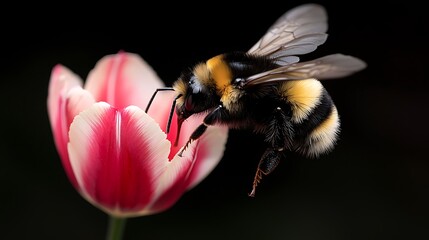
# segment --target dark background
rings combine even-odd
[[[317,57],[338,52],[359,57],[368,63],[368,69],[344,79],[323,82],[337,104],[342,121],[341,139],[333,152],[318,159],[306,159],[291,153],[287,161],[282,162],[273,174],[264,178],[258,189],[256,198],[247,197],[259,157],[264,150],[258,138],[245,131],[231,131],[224,157],[216,169],[198,186],[185,194],[170,210],[156,215],[130,219],[127,223],[124,239],[312,239],[405,239],[429,238],[429,161],[427,156],[428,114],[428,53],[429,33],[427,13],[422,6],[409,1],[374,6],[372,2],[353,1],[329,2],[318,1],[327,8],[329,19],[328,41],[307,57]],[[233,7],[223,3],[203,1],[195,5],[177,7],[166,4],[147,6],[143,1],[135,5],[117,3],[109,6],[107,2],[97,8],[71,3],[38,10],[29,5],[24,8],[2,9],[11,15],[2,19],[1,95],[0,190],[0,239],[104,239],[108,216],[82,199],[69,183],[63,170],[54,145],[46,110],[47,87],[52,67],[58,63],[64,64],[84,79],[99,58],[122,50],[139,54],[154,68],[167,85],[171,84],[182,70],[196,62],[223,52],[249,49],[281,14],[304,1],[265,1]]]

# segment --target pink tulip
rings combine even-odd
[[[124,52],[101,58],[89,75],[85,83],[75,74],[64,66],[58,65],[53,68],[49,86],[48,103],[48,112],[56,147],[69,180],[82,196],[94,205],[111,215],[119,217],[128,217],[152,214],[168,209],[187,191],[203,180],[214,168],[220,160],[223,154],[228,132],[225,127],[210,127],[203,137],[191,144],[182,157],[178,156],[179,149],[185,144],[193,130],[202,122],[202,116],[189,118],[183,125],[178,146],[173,146],[177,129],[176,122],[173,118],[170,134],[166,135],[165,130],[172,101],[175,96],[174,92],[159,92],[147,115],[144,110],[155,89],[164,85],[157,75],[138,55]]]

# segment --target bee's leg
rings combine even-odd
[[[258,167],[254,178],[252,192],[248,195],[254,198],[255,194],[257,185],[259,184],[261,180],[263,175],[267,175],[274,171],[275,167],[276,168],[280,161],[283,157],[284,153],[283,154],[283,149],[274,149],[270,148],[265,151],[258,165]]]
[[[156,95],[159,91],[174,91],[174,88],[170,87],[162,87],[164,88],[159,88],[155,90],[155,91],[151,97],[147,106],[145,110],[146,114],[147,113]]]
[[[267,149],[261,158],[254,178],[252,192],[248,195],[254,198],[257,185],[259,184],[261,180],[263,175],[267,175],[271,173],[277,166],[282,158],[284,158],[284,153],[285,147],[290,143],[293,136],[293,132],[292,127],[290,123],[289,118],[285,112],[279,107],[274,110],[273,117],[268,123],[269,127],[266,132],[266,141],[272,146]]]
[[[181,156],[191,142],[198,139],[206,130],[208,126],[213,125],[216,121],[216,120],[220,118],[221,113],[223,109],[222,105],[217,106],[214,110],[207,114],[203,121],[203,123],[197,127],[191,135],[189,139],[182,149],[179,153],[178,155]]]

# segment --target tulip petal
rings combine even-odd
[[[191,143],[184,152],[182,157],[178,156],[177,153],[171,161],[171,165],[178,163],[183,164],[188,162],[192,165],[189,171],[183,172],[174,177],[177,179],[168,186],[164,186],[163,194],[156,200],[156,202],[152,207],[153,211],[160,211],[170,207],[182,196],[185,191],[190,189],[199,183],[217,166],[223,155],[228,135],[228,128],[224,126],[210,126],[202,136],[198,140]],[[202,116],[196,116],[189,119],[189,124],[184,128],[183,135],[188,137],[202,121]],[[169,173],[162,177],[172,177]],[[184,145],[179,145],[181,149]]]
[[[69,120],[73,120],[75,116],[76,116],[81,112],[85,110],[95,103],[95,100],[91,94],[87,91],[79,87],[76,87],[71,89],[68,93],[67,100],[67,117]],[[70,121],[69,126],[71,123]]]
[[[135,214],[144,210],[148,203],[152,201],[156,191],[157,182],[167,169],[170,143],[155,121],[137,107],[129,107],[124,110],[120,111],[104,102],[100,102],[79,114],[70,126],[70,139],[69,148],[70,160],[78,182],[85,197],[95,205],[110,213],[117,215]]]
[[[156,197],[152,203],[149,207],[151,213],[159,212],[169,208],[182,196],[186,189],[187,180],[194,164],[195,148],[196,143],[194,143],[189,146],[189,151],[185,152],[182,157],[176,156],[175,159],[171,160],[168,165],[166,171],[162,174],[158,180],[158,184],[157,193]]]
[[[159,91],[153,101],[148,112],[149,115],[153,118],[160,124],[161,129],[165,132],[170,115],[171,108],[175,97],[177,92],[171,91]],[[175,127],[177,126],[175,112],[173,112],[173,116],[172,123],[170,130],[169,138],[173,143],[175,135],[173,136],[173,132],[175,133]]]
[[[203,123],[204,115],[198,114],[193,115],[183,122],[179,137],[177,134],[178,128],[177,119],[177,115],[174,111],[171,123],[170,131],[167,137],[169,141],[173,143],[172,147],[170,152],[169,159],[173,159],[188,141],[191,135],[199,125]],[[161,118],[159,121],[162,127],[164,123],[166,124],[168,116],[164,116],[164,118]],[[177,145],[173,145],[175,144],[177,136],[178,138]]]
[[[67,112],[68,99],[70,90],[74,88],[80,88],[83,83],[81,79],[67,68],[59,64],[52,69],[48,90],[47,107],[52,131],[56,147],[62,161],[63,166],[67,175],[73,186],[77,187],[77,184],[71,168],[67,151],[68,133],[69,126],[73,119]]]
[[[164,86],[151,67],[136,54],[121,52],[101,59],[90,73],[84,89],[80,78],[65,67],[58,65],[52,70],[47,104],[50,121],[58,151],[68,176],[74,186],[84,198],[107,213],[120,217],[129,217],[151,214],[165,210],[173,205],[185,191],[195,186],[210,173],[220,160],[223,154],[228,132],[226,127],[210,126],[202,137],[188,145],[182,156],[176,154],[182,148],[196,128],[203,122],[204,114],[191,116],[183,125],[177,146],[170,146],[176,141],[177,123],[177,116],[174,111],[170,132],[167,136],[164,132],[170,117],[171,105],[177,93],[173,91],[159,91],[148,113],[143,110],[156,89]]]
[[[222,157],[223,156],[228,137],[228,128],[225,126],[210,126],[206,131],[199,139],[198,144],[196,151],[196,157],[194,165],[188,179],[187,186],[188,190],[194,187],[207,177],[218,164]]]
[[[143,109],[145,109],[153,93],[156,89],[165,86],[155,72],[139,55],[125,52],[120,52],[117,54],[108,55],[99,60],[94,68],[89,74],[84,88],[92,93],[97,102],[104,101],[119,109],[122,109],[130,105],[135,105]]]
[[[171,150],[169,158],[173,159],[174,157],[188,141],[193,132],[202,124],[204,120],[205,114],[195,114],[190,117],[183,123],[178,140],[177,146],[172,146],[172,150]],[[213,143],[215,148],[221,147],[222,151],[223,154],[223,149],[222,145],[225,144],[228,133],[228,128],[225,126],[220,126],[214,125],[208,127],[206,131],[202,136],[208,135],[212,131],[218,131],[219,136],[213,136],[215,143]],[[168,138],[171,142],[175,142],[177,131],[177,116],[174,112],[173,120],[171,126],[170,133],[168,134]],[[211,137],[207,139],[210,141]]]

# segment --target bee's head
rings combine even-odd
[[[177,96],[175,104],[175,108],[178,119],[178,127],[180,127],[184,120],[185,120],[194,114],[203,112],[208,110],[214,107],[219,100],[216,101],[217,98],[215,92],[211,86],[208,70],[205,68],[205,64],[199,64],[194,68],[189,71],[185,71],[178,79],[173,85],[174,90],[177,92]]]
[[[215,91],[213,91],[212,83],[210,82],[209,73],[207,69],[204,64],[199,64],[191,70],[184,72],[174,84],[173,87],[180,97],[177,99],[176,106],[176,112],[180,119],[181,118],[186,119],[195,113],[199,113],[207,110],[215,106],[216,102],[215,95]]]

